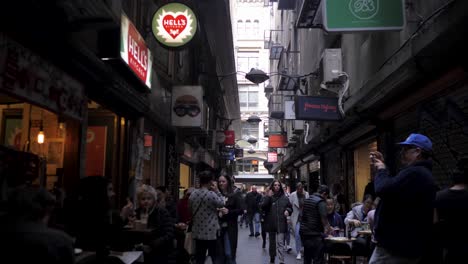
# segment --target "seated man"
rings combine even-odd
[[[50,228],[47,225],[50,216],[55,204],[55,200],[52,194],[41,188],[27,187],[17,187],[9,198],[7,215],[3,217],[0,226],[0,245],[2,258],[7,259],[14,260],[14,263],[31,263],[70,264],[74,263],[74,254],[72,240],[68,235],[61,231]]]
[[[369,212],[373,209],[373,199],[371,195],[367,194],[364,198],[363,203],[355,206],[352,209],[347,215],[344,221],[346,226],[352,237],[357,239],[353,243],[353,254],[359,256],[371,256],[370,241],[369,237],[364,237],[358,234],[358,231],[368,229],[368,221],[367,217]]]
[[[327,217],[330,225],[334,230],[332,235],[336,237],[340,236],[340,233],[344,234],[344,223],[341,216],[335,210],[336,206],[335,201],[330,198],[326,200],[327,210]],[[351,249],[349,245],[344,243],[333,243],[327,240],[325,247],[325,252],[329,255],[335,255],[342,256],[351,255]]]

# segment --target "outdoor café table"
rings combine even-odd
[[[365,236],[370,236],[372,235],[372,231],[370,230],[361,230],[357,232],[359,233],[357,234]]]
[[[324,239],[327,241],[333,243],[351,243],[351,242],[356,240],[356,238],[339,237],[328,237]]]
[[[148,240],[150,236],[151,238],[152,229],[143,229],[127,228],[127,227],[122,230],[117,242],[115,243],[119,251],[126,251],[133,250],[135,246],[136,245],[141,244]]]
[[[143,262],[143,252],[141,251],[131,251],[121,252],[111,251],[109,255],[109,257],[113,257],[118,258],[121,262],[126,264],[141,263]],[[78,253],[76,257],[75,258],[75,263],[86,262],[86,263],[91,260],[97,261],[96,260],[96,252],[90,251],[85,251]]]

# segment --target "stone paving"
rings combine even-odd
[[[257,237],[249,237],[250,232],[249,228],[242,227],[244,228],[239,228],[237,258],[236,260],[237,264],[269,264],[268,241],[267,241],[265,249],[262,249],[262,241],[261,236]],[[302,264],[304,260],[296,260],[297,255],[294,248],[294,238],[295,237],[291,236],[291,244],[292,250],[289,254],[285,252],[285,264]],[[205,264],[211,264],[211,260],[208,258]],[[277,256],[275,264],[279,263]]]

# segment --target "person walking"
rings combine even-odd
[[[265,228],[268,233],[269,239],[269,247],[270,263],[275,263],[276,253],[278,254],[280,264],[285,262],[283,252],[285,235],[287,227],[287,218],[291,215],[293,210],[288,198],[285,195],[280,181],[274,180],[270,186],[270,190],[267,194],[261,206],[263,211],[266,213]]]
[[[395,177],[391,176],[384,162],[383,155],[379,152],[370,152],[371,163],[377,170],[374,182],[376,195],[381,198],[375,213],[375,237],[377,245],[370,259],[370,264],[385,263],[418,263],[421,259],[430,243],[433,220],[433,209],[436,193],[436,187],[432,175],[432,163],[431,159],[432,147],[432,142],[427,136],[420,134],[410,134],[405,141],[398,143],[401,147],[401,162],[404,166]]]
[[[438,240],[441,246],[445,251],[443,263],[451,264],[454,263],[460,263],[460,260],[468,259],[468,243],[465,238],[468,236],[468,230],[465,228],[459,228],[466,225],[466,220],[468,217],[468,155],[460,159],[457,163],[457,168],[454,172],[452,178],[454,185],[449,188],[439,191],[436,197],[436,224],[438,232]]]
[[[218,180],[219,188],[225,201],[224,207],[218,209],[218,213],[220,222],[221,230],[218,242],[219,249],[218,252],[219,257],[217,257],[218,264],[236,264],[236,257],[238,234],[237,217],[243,213],[243,201],[240,192],[235,192],[232,178],[226,175],[221,175]]]
[[[200,182],[201,188],[193,191],[189,199],[189,207],[192,217],[192,235],[195,241],[195,256],[197,264],[205,264],[207,250],[210,257],[211,257],[212,263],[216,263],[216,247],[217,235],[220,229],[218,217],[218,208],[222,208],[224,205],[224,200],[216,185],[212,185],[213,173],[209,171],[204,171],[198,174]]]
[[[267,233],[265,229],[265,225],[266,213],[262,208],[260,205],[260,207],[260,215],[261,229],[262,245],[262,249],[265,249],[266,247],[266,237]],[[265,187],[264,192],[263,191],[260,204],[263,204],[265,200],[270,189],[269,187]]]
[[[323,235],[330,235],[334,232],[328,221],[326,200],[331,192],[326,185],[320,185],[317,192],[305,199],[302,214],[300,229],[300,234],[304,248],[304,264],[309,264],[313,261],[314,264],[323,264],[324,256],[325,245],[323,239]]]
[[[250,192],[247,194],[245,200],[247,213],[247,217],[249,225],[250,231],[250,237],[254,237],[252,236],[258,237],[260,234],[260,214],[259,205],[261,201],[262,197],[261,196],[257,191],[257,186],[253,185]]]
[[[302,183],[298,182],[296,186],[296,191],[292,193],[289,198],[291,204],[293,208],[293,212],[291,216],[291,220],[292,228],[295,239],[295,246],[297,255],[296,259],[300,260],[302,258],[301,253],[302,244],[301,243],[301,239],[299,234],[300,226],[300,220],[302,217],[302,211],[305,199],[309,198],[309,193],[304,190]]]

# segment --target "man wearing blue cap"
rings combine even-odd
[[[376,195],[381,198],[375,214],[375,238],[377,244],[369,263],[373,264],[380,263],[404,264],[419,263],[427,248],[430,237],[433,220],[433,205],[436,193],[436,186],[432,177],[432,163],[431,159],[432,143],[429,138],[421,134],[411,134],[405,141],[398,143],[401,147],[401,162],[403,167],[396,176],[391,176],[385,165],[382,154],[378,152],[371,152],[371,160],[377,171],[374,182]]]

